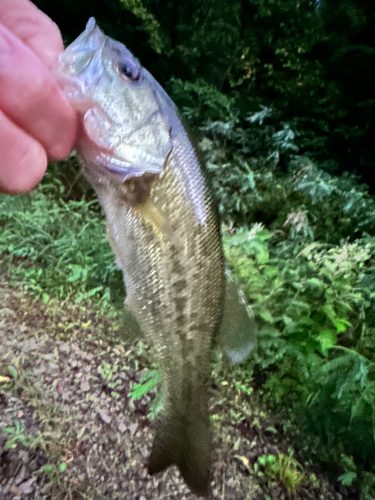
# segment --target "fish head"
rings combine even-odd
[[[120,182],[136,177],[157,175],[161,173],[171,148],[171,124],[167,113],[163,112],[163,100],[165,96],[161,88],[139,62],[123,44],[105,35],[98,27],[94,18],[90,18],[83,33],[60,55],[55,68],[55,74],[64,93],[80,116],[80,131],[77,147],[87,167],[94,171],[99,170],[113,177]]]

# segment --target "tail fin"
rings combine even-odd
[[[173,465],[177,465],[185,481],[191,490],[199,496],[208,496],[209,486],[211,458],[211,437],[208,413],[206,416],[199,415],[178,415],[174,414],[160,423],[159,427],[157,431],[149,461],[149,472],[151,475],[162,471]]]

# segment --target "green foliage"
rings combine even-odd
[[[43,465],[39,468],[37,472],[38,474],[45,473],[47,474],[51,482],[52,481],[58,482],[61,478],[61,474],[62,474],[66,471],[68,466],[65,462],[61,462],[58,466],[53,463],[48,463]]]
[[[17,379],[18,375],[16,368],[15,368],[11,365],[9,365],[8,368],[8,370],[13,379]]]
[[[131,389],[130,396],[132,400],[136,400],[141,398],[158,385],[160,381],[160,370],[148,370],[142,377],[139,383],[134,384]]]
[[[295,134],[287,123],[279,124],[275,122],[277,115],[272,109],[263,107],[261,110],[242,117],[214,121],[208,120],[201,125],[200,129],[203,135],[200,145],[205,157],[207,168],[212,175],[214,188],[219,204],[219,211],[224,221],[238,225],[248,224],[257,221],[269,223],[277,218],[280,210],[284,207],[291,189],[291,180],[280,183],[280,172],[283,167],[298,150],[294,142]]]
[[[375,202],[368,192],[368,186],[359,184],[354,176],[347,174],[338,177],[323,170],[307,156],[300,155],[296,143],[297,132],[287,123],[279,123],[277,113],[270,108],[263,107],[258,111],[244,117],[233,114],[232,118],[221,119],[215,121],[208,119],[199,127],[202,134],[200,145],[206,161],[207,169],[211,174],[222,220],[231,225],[239,226],[248,225],[254,222],[262,222],[282,235],[294,238],[301,235],[305,239],[337,244],[344,238],[358,238],[366,234],[375,235]],[[202,107],[206,97],[204,91],[200,96]]]
[[[26,447],[29,447],[32,441],[31,437],[26,435],[24,428],[19,420],[14,420],[13,427],[6,427],[1,430],[10,436],[5,445],[5,449],[15,448],[18,443]]]
[[[160,24],[152,14],[146,9],[141,0],[119,0],[121,5],[130,12],[136,17],[143,22],[139,28],[142,32],[143,31],[149,35],[149,43],[150,47],[154,49],[159,54],[163,51],[164,43],[160,33]]]
[[[374,337],[372,297],[373,293],[363,285],[372,272],[375,248],[373,239],[360,240],[353,243],[343,242],[339,245],[329,245],[317,242],[309,243],[300,236],[276,243],[274,237],[260,225],[255,225],[251,230],[243,229],[224,235],[225,254],[234,274],[250,301],[254,312],[262,324],[259,334],[259,349],[254,368],[255,372],[261,371],[267,377],[263,389],[277,401],[289,406],[304,426],[317,436],[327,461],[334,460],[341,462],[344,469],[341,480],[347,484],[358,477],[359,471],[348,468],[348,463],[343,461],[341,449],[354,456],[358,467],[363,467],[365,461],[374,458],[375,422],[375,352],[362,347]]]
[[[235,120],[235,108],[233,99],[218,91],[216,87],[202,79],[198,79],[194,82],[184,81],[180,79],[172,78],[169,83],[170,90],[176,103],[182,111],[183,115],[193,124],[200,124],[205,119],[219,120],[225,117],[230,120]]]
[[[146,395],[154,393],[156,389],[156,395],[154,399],[149,408],[148,414],[148,418],[153,419],[159,414],[164,407],[164,401],[163,394],[161,388],[161,375],[159,369],[152,369],[145,372],[142,376],[140,382],[133,385],[129,394],[132,400],[136,400],[140,399]]]
[[[14,197],[0,196],[0,256],[13,264],[9,268],[14,278],[23,283],[24,288],[39,298],[48,301],[49,295],[65,299],[73,299],[77,302],[84,300],[99,300],[104,304],[113,296],[117,300],[123,297],[121,273],[116,268],[111,250],[106,240],[104,224],[98,214],[99,210],[97,200],[88,203],[84,200],[62,200],[64,188],[58,180],[47,177],[37,189],[28,195]]]
[[[318,222],[315,235],[315,239],[337,243],[341,239],[346,237],[361,236],[366,233],[375,235],[375,202],[368,192],[368,186],[358,184],[355,177],[347,174],[337,177],[327,173],[320,169],[312,161],[305,157],[294,157],[290,163],[290,173],[293,179],[293,191],[302,195],[298,202],[307,207],[311,219]]]
[[[113,374],[117,371],[117,365],[109,365],[108,363],[104,362],[102,362],[100,366],[100,372],[102,376],[105,381],[109,381],[113,378]]]
[[[257,462],[254,466],[254,470],[260,477],[264,476],[271,481],[277,482],[285,487],[289,492],[295,492],[303,480],[304,474],[303,476],[302,466],[292,457],[281,453],[277,455],[271,454],[259,456]]]
[[[361,500],[373,500],[375,497],[375,469],[373,468],[371,472],[365,471],[362,472],[361,477],[361,486],[362,484],[361,493]]]
[[[352,457],[347,456],[343,453],[341,456],[341,462],[343,465],[345,472],[338,477],[338,480],[345,486],[351,486],[353,483],[357,478],[357,468],[354,461]]]

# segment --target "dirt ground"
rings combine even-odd
[[[94,499],[145,500],[156,499],[197,500],[187,488],[174,467],[155,477],[148,476],[146,465],[156,424],[147,417],[152,394],[134,402],[128,397],[131,387],[151,364],[149,349],[140,342],[126,343],[117,330],[117,321],[105,318],[100,313],[73,304],[36,302],[12,288],[0,277],[0,500],[65,500]],[[288,454],[289,445],[281,429],[259,406],[256,395],[242,390],[237,370],[221,369],[220,364],[214,368],[211,407],[214,448],[210,500],[281,500],[285,499],[340,500],[346,497],[338,493],[322,475],[316,474],[312,481],[310,468],[304,466],[296,469],[300,482],[295,491],[289,491],[285,484],[286,471],[282,470],[279,477],[271,477],[255,466],[259,457],[266,455]]]

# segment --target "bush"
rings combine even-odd
[[[256,224],[251,230],[241,229],[234,233],[225,235],[225,253],[233,272],[251,303],[255,314],[262,323],[259,334],[259,352],[254,363],[256,371],[261,371],[266,380],[262,388],[285,407],[292,408],[291,413],[316,436],[318,445],[328,463],[333,459],[340,464],[342,449],[346,455],[353,455],[359,469],[375,458],[373,442],[375,438],[373,423],[375,416],[375,361],[374,350],[364,349],[362,345],[373,344],[374,328],[369,326],[374,323],[374,310],[371,304],[373,293],[363,285],[373,272],[374,241],[369,238],[352,243],[344,242],[339,245],[329,245],[316,242],[308,243],[300,236],[295,239],[273,243],[272,234]]]

